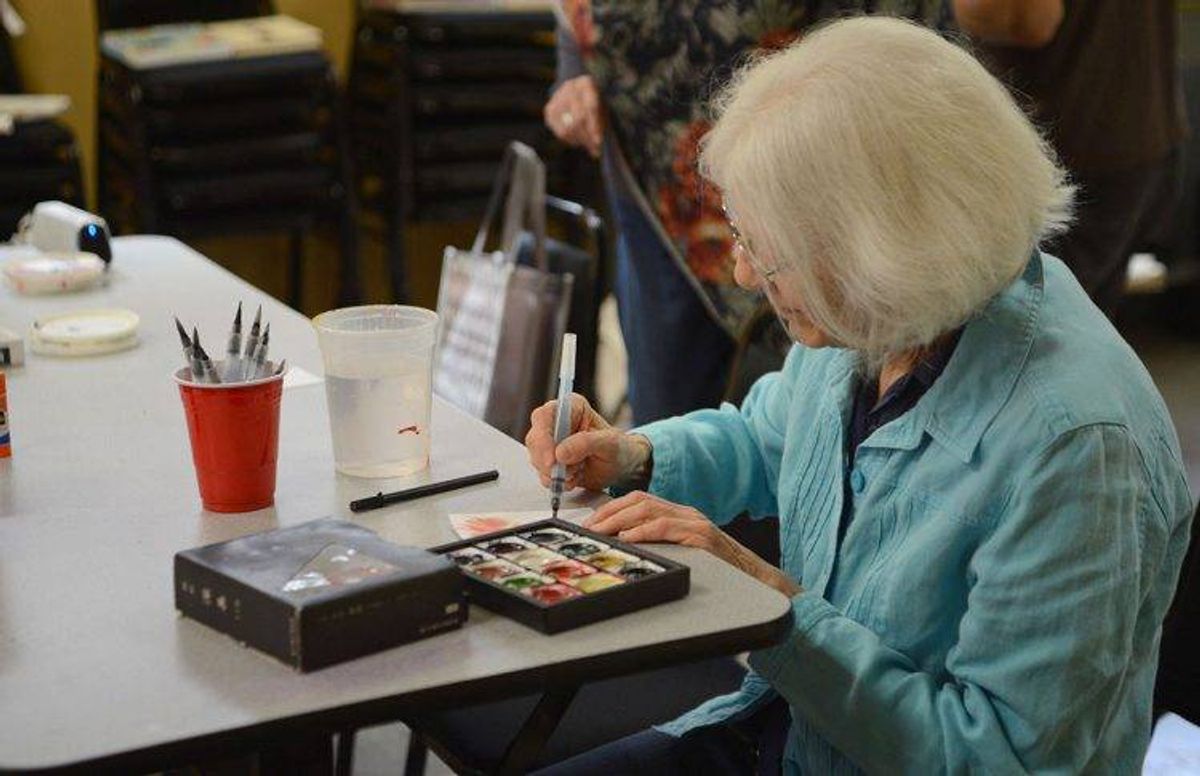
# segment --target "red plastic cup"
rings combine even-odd
[[[276,477],[280,408],[283,374],[241,383],[218,384],[196,383],[190,380],[190,370],[182,368],[174,374],[183,402],[197,479],[204,509],[225,513],[246,512],[273,505]]]

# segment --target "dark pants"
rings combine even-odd
[[[710,317],[695,290],[664,246],[636,203],[616,193],[612,184],[608,185],[611,214],[616,223],[617,241],[616,277],[614,287],[628,359],[628,394],[635,425],[718,405],[725,390],[734,349],[734,340]]]
[[[694,774],[765,776],[780,776],[783,751],[791,719],[787,703],[777,698],[765,707],[749,717],[735,722],[698,728],[680,737],[675,737],[650,729],[604,745],[536,772],[536,776],[610,776],[615,773],[630,776],[690,776]]]
[[[1092,299],[1112,319],[1119,307],[1129,256],[1162,235],[1170,221],[1178,194],[1180,155],[1174,151],[1163,160],[1116,173],[1094,174],[1082,173],[1072,174],[1078,187],[1075,222],[1067,233],[1048,246],[1046,250],[1060,258],[1069,266]]]

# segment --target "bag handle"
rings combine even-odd
[[[483,220],[476,235],[471,251],[475,256],[483,253],[492,225],[498,218],[504,191],[508,188],[508,196],[504,200],[504,215],[501,234],[501,247],[506,260],[515,261],[515,246],[524,228],[528,227],[535,237],[534,258],[536,266],[543,270],[548,269],[545,245],[546,239],[546,220],[545,165],[534,150],[525,144],[514,141],[507,148],[492,188]]]

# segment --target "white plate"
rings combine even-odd
[[[133,347],[137,344],[137,331],[140,319],[136,313],[123,309],[101,309],[74,312],[46,317],[35,321],[32,328],[31,345],[33,352],[45,355],[70,356],[93,355],[116,352]]]

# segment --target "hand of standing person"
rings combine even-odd
[[[604,117],[598,90],[591,76],[584,75],[569,79],[556,89],[544,107],[544,119],[547,126],[558,139],[570,146],[583,148],[595,158],[599,158],[604,132]]]
[[[989,43],[1028,48],[1041,48],[1050,43],[1055,37],[1064,17],[1064,0],[953,0],[955,19],[960,29],[972,36]]]

